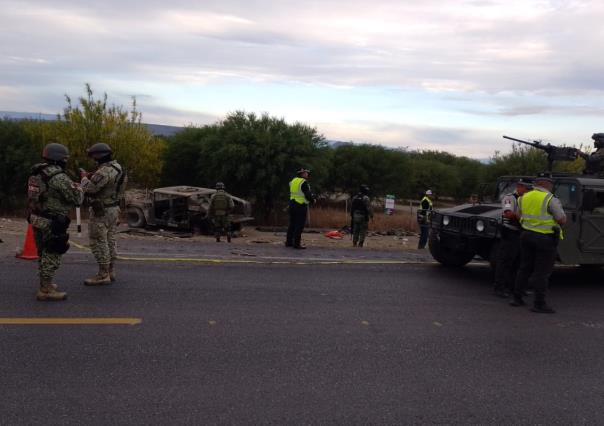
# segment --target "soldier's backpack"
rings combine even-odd
[[[48,190],[48,183],[52,177],[65,172],[61,169],[56,169],[49,171],[48,164],[37,164],[32,170],[31,174],[28,179],[28,187],[27,191],[28,199],[28,207],[29,213],[40,214],[43,212]]]
[[[351,210],[354,214],[354,212],[358,212],[363,213],[366,217],[368,216],[368,212],[367,207],[364,201],[363,200],[364,196],[360,194],[358,194],[353,197],[351,205]]]
[[[212,197],[211,201],[212,213],[216,215],[224,215],[228,213],[229,205],[228,200],[228,196],[223,192],[216,192]]]

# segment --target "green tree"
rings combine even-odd
[[[338,146],[334,149],[332,166],[329,183],[332,190],[350,193],[356,193],[361,184],[366,184],[370,186],[372,194],[379,195],[393,194],[399,197],[405,193],[410,180],[410,164],[406,151],[390,149],[377,145],[362,144],[358,145],[350,143]]]
[[[66,106],[56,122],[32,121],[28,123],[27,128],[40,149],[49,142],[54,141],[64,144],[69,148],[71,156],[70,166],[76,174],[78,167],[90,168],[95,165],[87,156],[86,151],[91,145],[101,142],[109,144],[113,148],[115,158],[128,170],[129,182],[148,187],[156,186],[161,177],[165,141],[154,137],[142,122],[142,115],[136,108],[136,101],[133,97],[130,111],[125,111],[122,106],[108,105],[106,93],[101,99],[95,99],[91,86],[86,84],[86,96],[79,98],[76,106],[68,96],[66,96]]]
[[[224,121],[199,128],[190,128],[174,136],[169,142],[165,157],[166,163],[163,182],[167,184],[188,184],[212,187],[218,181],[224,182],[231,193],[252,199],[259,214],[266,219],[277,205],[287,201],[288,183],[296,170],[301,167],[311,168],[313,188],[320,189],[327,175],[329,166],[329,151],[322,136],[315,129],[300,123],[289,124],[283,119],[239,111],[227,116]]]
[[[7,119],[0,119],[0,210],[5,212],[9,210],[22,206],[26,197],[27,189],[27,180],[32,165],[40,161],[41,150],[38,150],[32,140],[31,136],[26,132],[22,123]]]

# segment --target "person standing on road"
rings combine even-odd
[[[310,174],[310,170],[302,168],[297,173],[297,177],[293,178],[289,184],[290,191],[289,212],[289,224],[286,239],[285,246],[297,249],[305,249],[306,247],[301,244],[301,235],[305,225],[307,218],[308,205],[314,201],[314,197],[311,191],[308,181]]]
[[[524,306],[523,294],[530,280],[535,291],[534,305],[531,311],[538,313],[555,313],[555,310],[546,303],[546,294],[557,253],[558,241],[563,238],[562,226],[566,223],[566,216],[560,201],[551,193],[554,183],[550,173],[540,173],[536,179],[534,189],[518,199],[519,220],[523,231],[521,237],[521,252],[520,267],[516,278],[513,299],[509,304],[513,306]]]
[[[230,195],[225,192],[225,185],[221,182],[217,182],[215,186],[216,192],[211,197],[208,211],[208,215],[211,220],[214,227],[216,242],[220,242],[221,235],[226,232],[227,242],[231,243],[231,227],[229,215],[234,207],[234,203]]]
[[[88,156],[95,160],[98,168],[90,175],[83,170],[81,185],[90,205],[89,212],[89,232],[90,248],[98,265],[98,274],[85,280],[84,284],[90,286],[105,285],[115,281],[115,263],[117,256],[115,235],[118,223],[120,210],[120,201],[126,184],[126,172],[118,162],[112,159],[113,152],[110,146],[104,143],[96,143],[88,149]]]
[[[373,218],[373,214],[371,206],[371,202],[369,196],[369,186],[362,184],[359,191],[352,199],[351,206],[351,220],[353,239],[353,247],[363,247],[367,232],[369,220]]]
[[[428,240],[429,233],[430,227],[429,221],[431,213],[433,209],[433,203],[430,197],[434,194],[432,192],[429,188],[425,193],[424,197],[421,199],[419,208],[417,214],[417,218],[420,229],[420,236],[418,244],[418,249],[424,249]]]
[[[64,145],[56,143],[49,143],[43,150],[42,157],[46,162],[35,165],[28,180],[28,198],[29,210],[28,221],[32,226],[39,256],[39,289],[36,296],[37,300],[44,301],[55,301],[67,299],[67,293],[59,291],[58,286],[53,283],[53,278],[61,263],[61,257],[69,248],[69,236],[67,232],[70,222],[68,214],[71,209],[80,205],[82,201],[82,193],[78,185],[66,174],[65,169],[69,155],[69,151]]]
[[[520,254],[520,237],[521,227],[517,218],[518,212],[518,199],[527,192],[532,189],[532,184],[521,178],[516,184],[515,192],[504,195],[501,202],[502,206],[502,225],[500,229],[501,235],[497,252],[495,271],[494,294],[503,298],[509,298],[514,288],[514,284],[518,267]]]

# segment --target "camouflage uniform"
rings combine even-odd
[[[597,175],[601,177],[604,175],[604,148],[598,148],[597,150],[585,158],[586,162],[584,173],[587,174]]]
[[[101,164],[91,177],[82,179],[82,189],[89,200],[90,205],[89,212],[89,237],[91,250],[100,268],[105,267],[112,269],[113,263],[117,257],[115,234],[120,212],[119,201],[124,189],[125,183],[124,181],[118,190],[119,181],[124,171],[117,161],[114,160]]]
[[[363,247],[367,232],[369,219],[373,217],[373,213],[371,207],[370,196],[360,193],[353,197],[351,211],[353,231],[353,245],[356,246]]]
[[[38,251],[39,261],[39,274],[41,282],[50,285],[58,268],[60,267],[62,254],[57,253],[53,250],[51,244],[52,234],[52,222],[51,217],[67,217],[71,209],[81,204],[82,200],[82,195],[80,190],[74,182],[65,174],[60,166],[56,165],[49,165],[43,168],[45,172],[50,175],[55,174],[47,181],[47,191],[44,198],[40,212],[30,214],[29,220],[32,225]],[[42,165],[36,165],[33,169],[39,169]]]
[[[230,227],[231,227],[229,214],[234,207],[234,203],[231,197],[223,189],[219,189],[211,196],[208,214],[208,216],[212,221],[215,231],[216,239],[219,243],[222,233],[226,232],[227,239],[230,243],[231,238]]]

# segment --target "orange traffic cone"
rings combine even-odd
[[[37,249],[33,233],[33,228],[31,224],[29,224],[28,227],[24,244],[23,250],[17,253],[16,257],[27,260],[37,260],[38,258]]]

